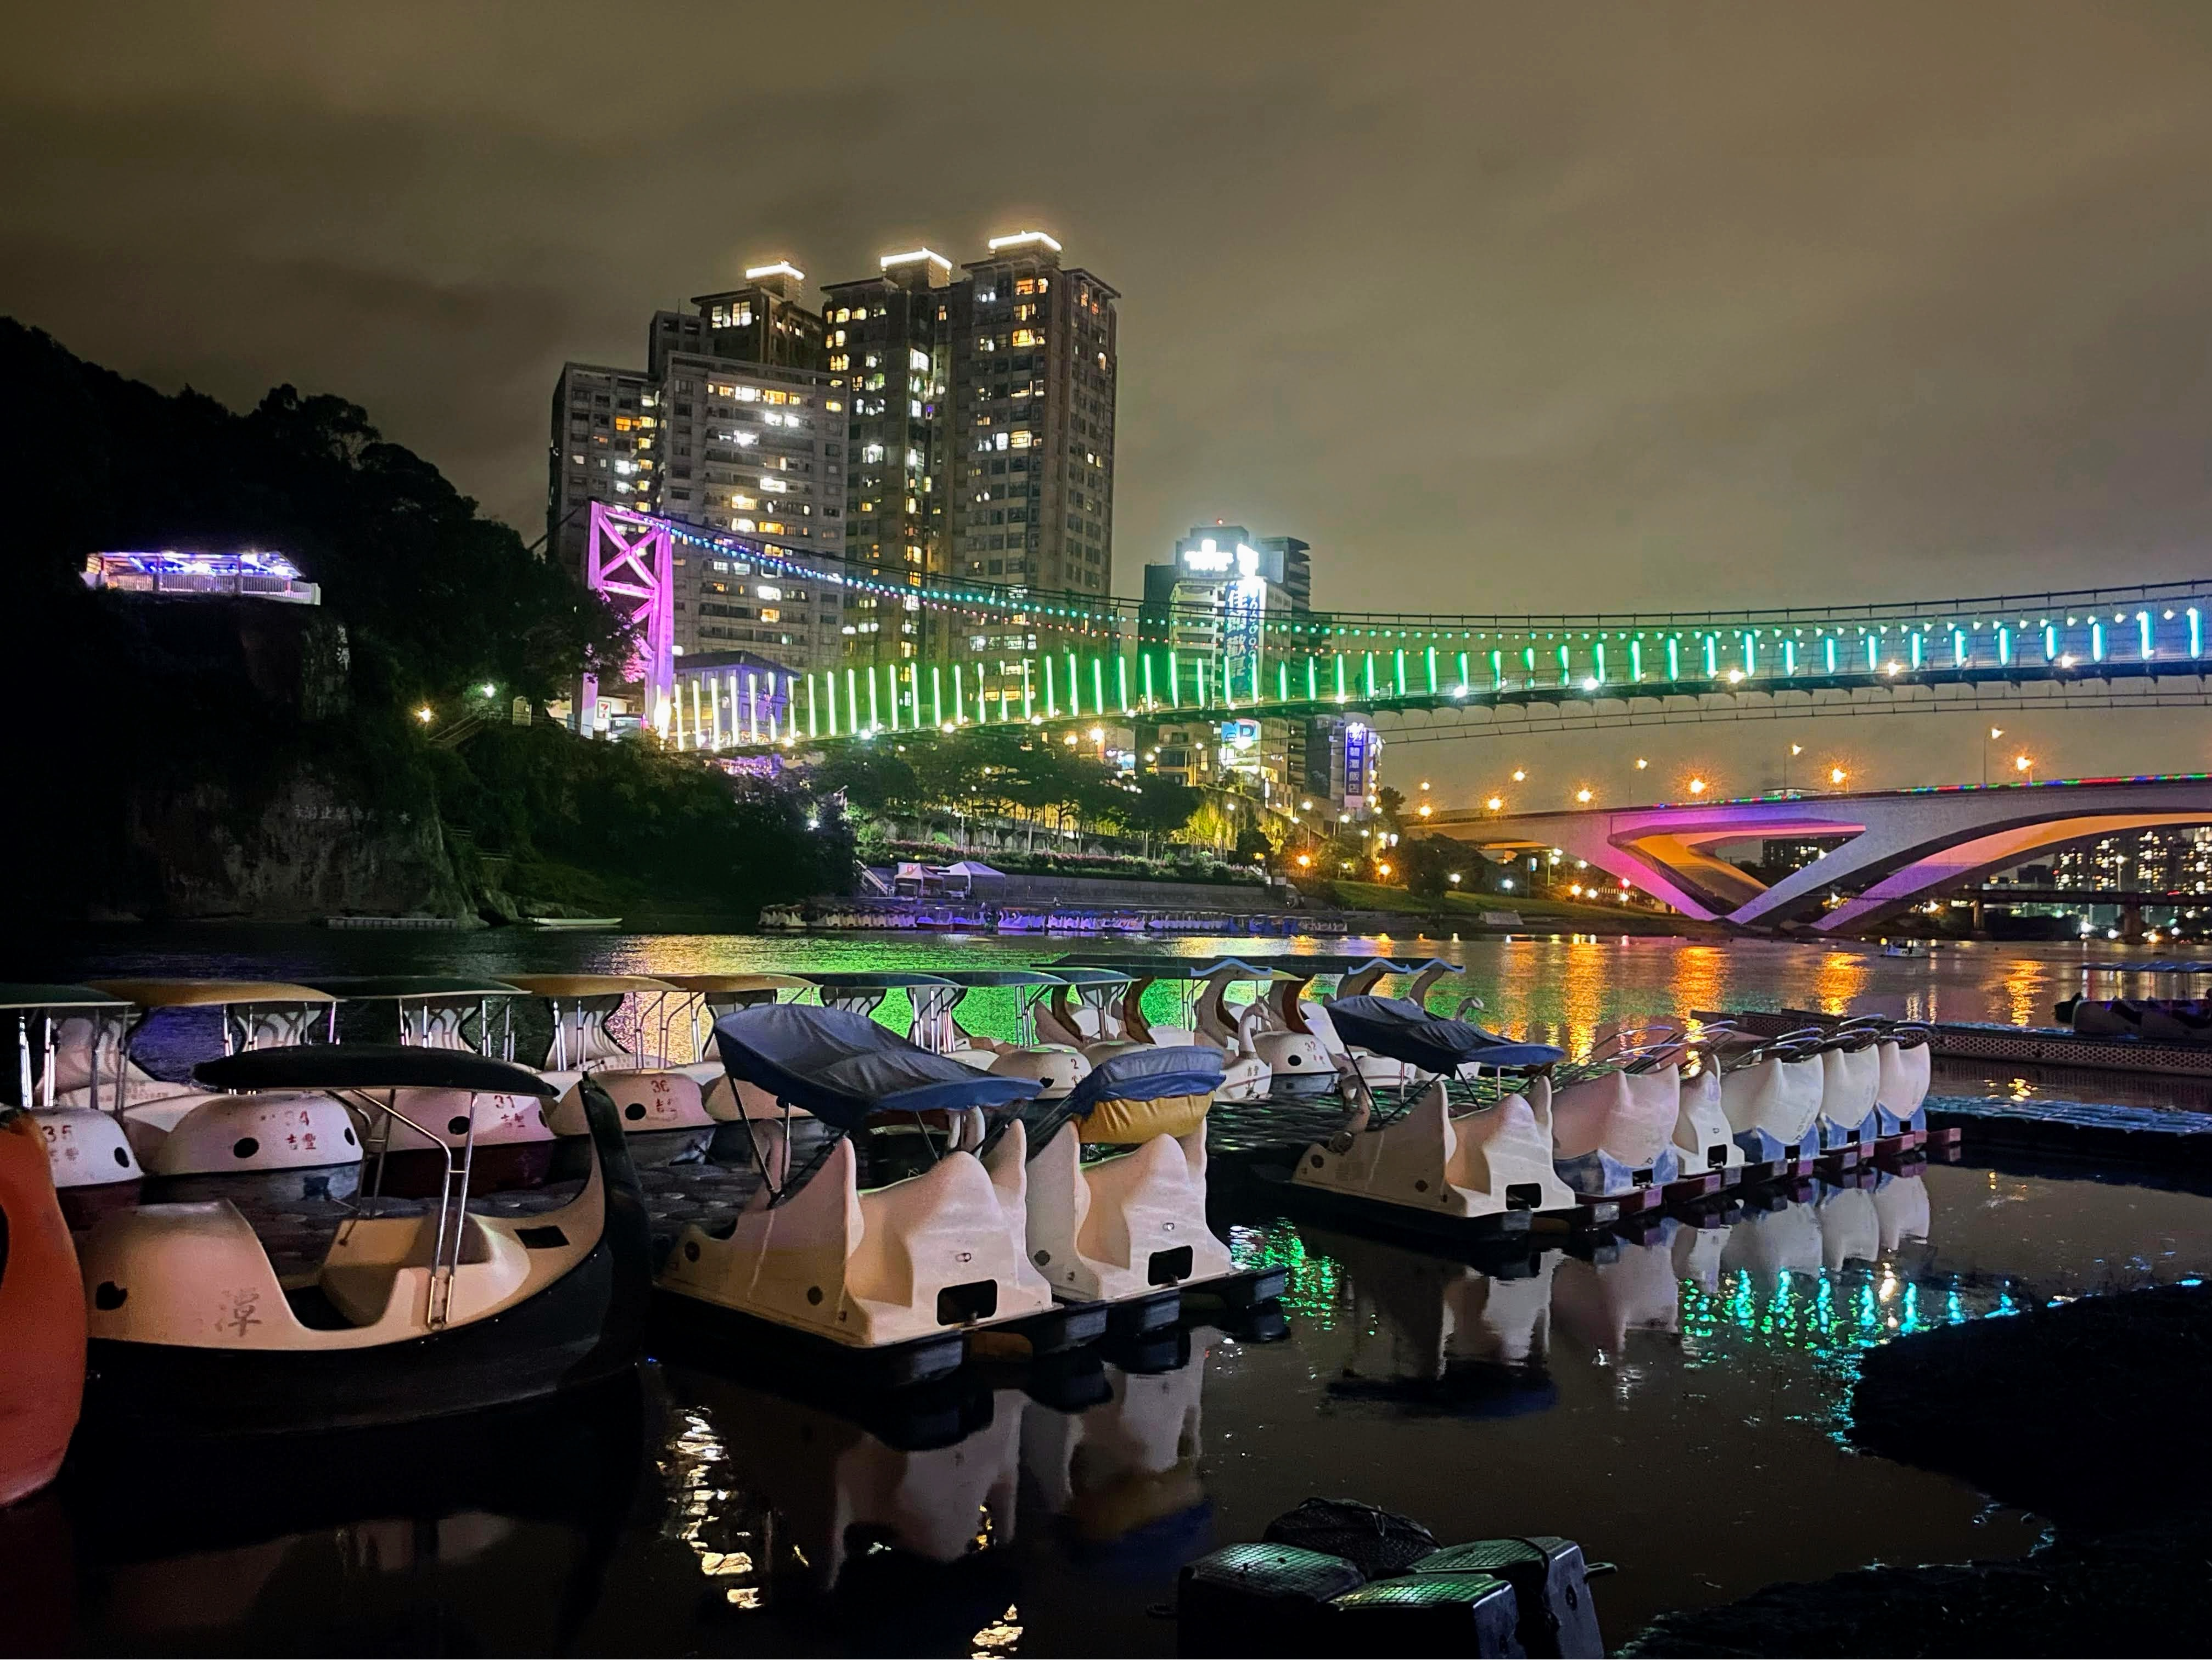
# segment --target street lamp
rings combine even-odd
[[[2004,729],[1992,727],[1988,729],[1988,736],[1984,742],[1982,753],[1982,784],[1986,787],[1989,781],[1989,766],[1990,744],[2002,738]]]
[[[1494,795],[1487,799],[1486,805],[1487,810],[1495,812],[1501,811],[1505,804],[1502,797]]]
[[[2033,761],[2032,757],[2023,753],[2016,756],[2014,762],[2015,772],[2026,775],[2028,782],[2033,782]]]
[[[1527,775],[1524,769],[1516,768],[1511,775],[1513,781],[1518,782],[1525,781]]]
[[[1575,799],[1578,804],[1588,805],[1593,798],[1591,790],[1585,786],[1576,792]]]
[[[1802,745],[1791,742],[1784,758],[1784,772],[1783,787],[1785,794],[1790,787],[1790,761],[1802,753]]]
[[[1706,781],[1701,777],[1694,777],[1689,781],[1688,789],[1692,795],[1702,795],[1707,788]]]
[[[1849,775],[1840,765],[1832,767],[1829,773],[1829,779],[1832,785],[1839,787],[1844,783]]]
[[[434,711],[430,706],[425,705],[419,708],[415,711],[416,718],[421,722],[427,725],[434,720]]]
[[[1462,873],[1457,872],[1448,873],[1448,880],[1455,885],[1462,882]]]

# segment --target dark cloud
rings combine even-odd
[[[1128,5],[1021,14],[985,7],[548,4],[75,6],[16,23],[0,75],[0,306],[118,369],[245,403],[279,380],[350,395],[495,511],[536,532],[546,398],[562,360],[636,361],[646,315],[781,253],[825,280],[869,271],[883,249],[924,239],[958,258],[1011,222],[1042,222],[1124,293],[1117,586],[1194,520],[1222,516],[1313,540],[1323,603],[1494,609],[1988,593],[2202,569],[2212,431],[2212,12],[2200,5]]]

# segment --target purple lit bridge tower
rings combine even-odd
[[[637,646],[627,674],[643,687],[643,724],[665,736],[672,711],[674,679],[672,539],[670,522],[594,502],[590,508],[585,573],[587,587],[612,599],[637,632]],[[598,678],[588,673],[582,677],[578,701],[578,731],[590,736],[596,729]]]

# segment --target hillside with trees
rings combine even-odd
[[[4,552],[11,602],[0,609],[0,642],[26,694],[7,730],[7,763],[38,880],[10,886],[9,911],[52,915],[301,915],[349,909],[677,909],[739,919],[763,903],[848,885],[851,845],[841,823],[793,785],[732,779],[695,758],[576,739],[542,716],[586,668],[615,673],[628,648],[622,622],[568,572],[553,567],[343,398],[278,386],[242,415],[193,390],[167,395],[78,358],[42,332],[0,319],[0,437],[37,467],[34,493],[19,498]],[[280,550],[321,587],[320,606],[94,593],[80,579],[87,556],[98,550]]]

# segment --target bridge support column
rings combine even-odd
[[[2123,903],[2121,918],[2121,937],[2124,943],[2136,944],[2143,943],[2146,931],[2144,925],[2142,903],[2138,901],[2128,901]]]

